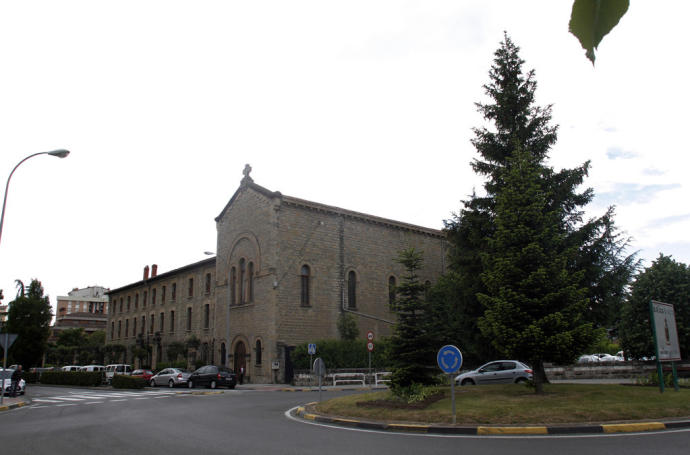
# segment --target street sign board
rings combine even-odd
[[[0,334],[0,345],[3,349],[7,349],[12,346],[12,345],[18,336],[17,334],[1,333]],[[4,345],[7,344],[7,346]]]
[[[308,344],[308,354],[310,355],[314,355],[316,352],[316,345],[317,344],[312,343]]]
[[[367,340],[369,341],[373,341],[374,339],[374,335],[373,331],[368,331],[367,334]]]
[[[681,356],[675,318],[674,305],[655,301],[651,302],[653,318],[653,326],[657,349],[657,354],[659,361],[681,361]]]
[[[367,344],[367,349],[369,352],[373,352],[374,348],[374,343],[370,341]]]
[[[437,363],[444,373],[455,373],[461,368],[463,359],[460,351],[455,345],[446,345],[440,349],[437,355]]]
[[[313,369],[314,374],[318,376],[322,377],[326,375],[326,366],[324,361],[319,357],[314,360]]]

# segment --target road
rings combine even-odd
[[[34,403],[29,406],[0,413],[0,446],[5,454],[70,454],[93,453],[122,454],[292,454],[308,455],[341,454],[353,455],[376,454],[502,454],[584,454],[687,454],[690,441],[690,431],[634,435],[562,437],[447,437],[407,434],[379,433],[327,427],[290,419],[285,414],[286,410],[318,399],[318,393],[239,390],[207,395],[176,394],[167,389],[130,392],[42,386],[30,388],[27,393]],[[323,399],[354,392],[329,392],[324,392]]]

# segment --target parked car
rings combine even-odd
[[[194,371],[190,376],[187,383],[189,388],[192,388],[204,385],[213,389],[222,386],[226,386],[231,389],[234,389],[237,383],[237,375],[231,370],[229,368],[212,365],[206,365]]]
[[[12,382],[11,381],[11,377],[15,370],[13,369],[4,369],[0,368],[0,377],[1,389],[5,395],[9,395],[11,391]],[[18,392],[21,396],[25,394],[25,388],[26,384],[24,379],[21,379],[19,383],[19,388]]]
[[[150,386],[155,387],[164,384],[171,388],[173,387],[187,384],[188,380],[192,373],[188,370],[177,368],[166,368],[159,372],[150,379]]]
[[[592,356],[597,358],[599,362],[613,362],[617,361],[616,357],[607,353],[594,353],[596,354],[592,354]]]
[[[465,385],[487,384],[508,383],[520,383],[532,380],[533,372],[530,367],[521,362],[513,360],[498,360],[486,364],[474,370],[460,374],[455,379],[456,384]]]
[[[132,377],[137,377],[142,378],[148,381],[152,378],[154,374],[151,370],[145,369],[135,369],[131,374]]]
[[[105,366],[99,365],[88,365],[86,366],[82,366],[79,371],[86,372],[105,372]]]
[[[77,372],[81,370],[81,366],[71,365],[67,366],[65,366],[61,367],[61,371],[70,372]]]
[[[112,381],[112,379],[115,374],[130,375],[132,371],[131,365],[125,364],[110,364],[112,365],[107,365],[105,371],[106,381],[109,385]]]
[[[592,356],[594,355],[590,355],[584,354],[586,355],[582,355],[578,358],[577,363],[590,363],[597,362],[599,361],[598,357]]]

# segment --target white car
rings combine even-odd
[[[9,395],[11,391],[12,382],[11,377],[15,370],[13,369],[4,369],[4,370],[0,368],[0,380],[2,383],[2,389],[5,395]],[[18,393],[21,395],[25,395],[25,387],[26,383],[22,378],[19,383],[19,389]]]
[[[61,367],[61,371],[68,372],[77,372],[81,370],[81,366],[71,365],[67,365],[69,366],[65,366]]]
[[[618,361],[616,357],[607,353],[595,353],[597,354],[592,354],[592,356],[597,358],[599,362],[613,362]]]

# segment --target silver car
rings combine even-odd
[[[166,368],[159,372],[150,379],[150,383],[151,387],[155,387],[159,385],[167,385],[171,388],[182,385],[186,385],[191,374],[191,372],[187,370],[178,368]]]
[[[513,360],[498,360],[483,365],[477,369],[458,375],[455,379],[456,384],[465,385],[489,384],[508,383],[520,383],[532,380],[532,369],[528,366],[521,362]]]

